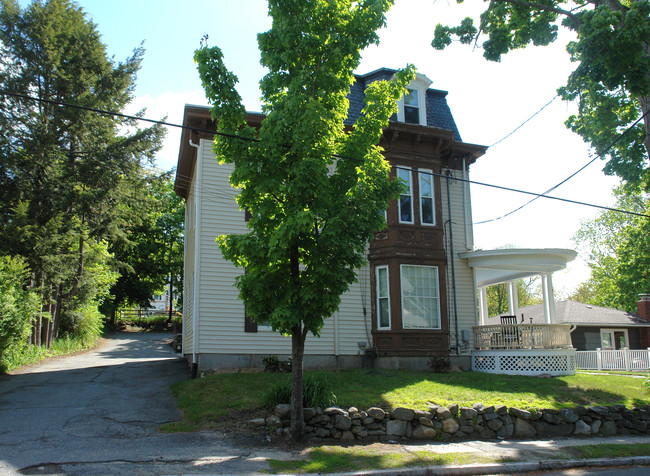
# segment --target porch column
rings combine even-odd
[[[486,287],[478,287],[479,295],[479,323],[481,326],[485,325],[488,317],[488,311],[487,296]]]
[[[509,281],[508,284],[509,311],[510,315],[517,317],[519,310],[518,300],[517,287],[516,281]]]
[[[554,324],[556,323],[554,295],[552,283],[552,273],[542,274],[542,289],[543,293],[544,305],[545,322],[548,324]]]

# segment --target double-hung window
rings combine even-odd
[[[398,167],[397,168],[397,177],[406,182],[407,190],[400,195],[399,202],[399,223],[413,223],[413,211],[412,186],[411,171],[407,169]]]
[[[390,329],[390,312],[389,279],[389,275],[388,266],[381,266],[376,268],[377,301],[377,329]]]
[[[419,175],[420,214],[421,225],[435,225],[435,215],[433,193],[433,177],[430,170],[420,170]]]
[[[434,266],[400,265],[401,279],[401,291],[402,325],[403,329],[440,329],[440,303],[438,273],[438,268]]]
[[[420,124],[420,113],[419,94],[418,90],[412,89],[408,89],[404,97],[404,122],[414,124]]]

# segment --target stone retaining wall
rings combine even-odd
[[[324,409],[304,408],[305,438],[335,438],[347,443],[357,440],[378,441],[401,439],[424,440],[473,439],[491,439],[572,436],[612,436],[618,434],[650,434],[650,406],[628,409],[623,405],[578,407],[559,410],[549,409],[529,411],[503,405],[488,406],[478,403],[470,407],[429,405],[429,411],[414,410],[406,408],[396,408],[389,412],[376,407],[361,411],[354,407],[345,410],[337,407]],[[290,419],[290,405],[277,405],[272,416],[251,420],[251,426],[270,429],[280,435],[289,433]]]

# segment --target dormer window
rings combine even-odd
[[[418,90],[408,89],[408,93],[404,97],[404,122],[414,124],[420,124],[420,112],[418,96]]]
[[[411,124],[427,125],[426,112],[426,92],[432,82],[425,76],[420,74],[416,74],[416,78],[407,86],[407,92],[398,102],[398,121]]]

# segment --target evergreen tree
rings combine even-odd
[[[57,335],[62,313],[82,306],[80,290],[89,283],[88,269],[109,258],[106,253],[93,252],[105,239],[119,239],[128,216],[135,210],[142,178],[140,172],[143,163],[151,162],[164,134],[160,127],[139,129],[134,121],[92,111],[96,109],[120,112],[131,102],[135,79],[143,54],[143,48],[136,48],[132,56],[119,64],[108,58],[96,27],[76,4],[69,0],[52,0],[32,3],[23,11],[16,0],[1,0],[0,23],[0,103],[0,152],[2,159],[0,169],[0,252],[25,256],[32,272],[31,286],[40,293],[44,309],[52,316],[42,337],[41,324],[37,322],[34,331],[35,343],[48,343]],[[77,105],[88,109],[61,106],[62,102]]]

